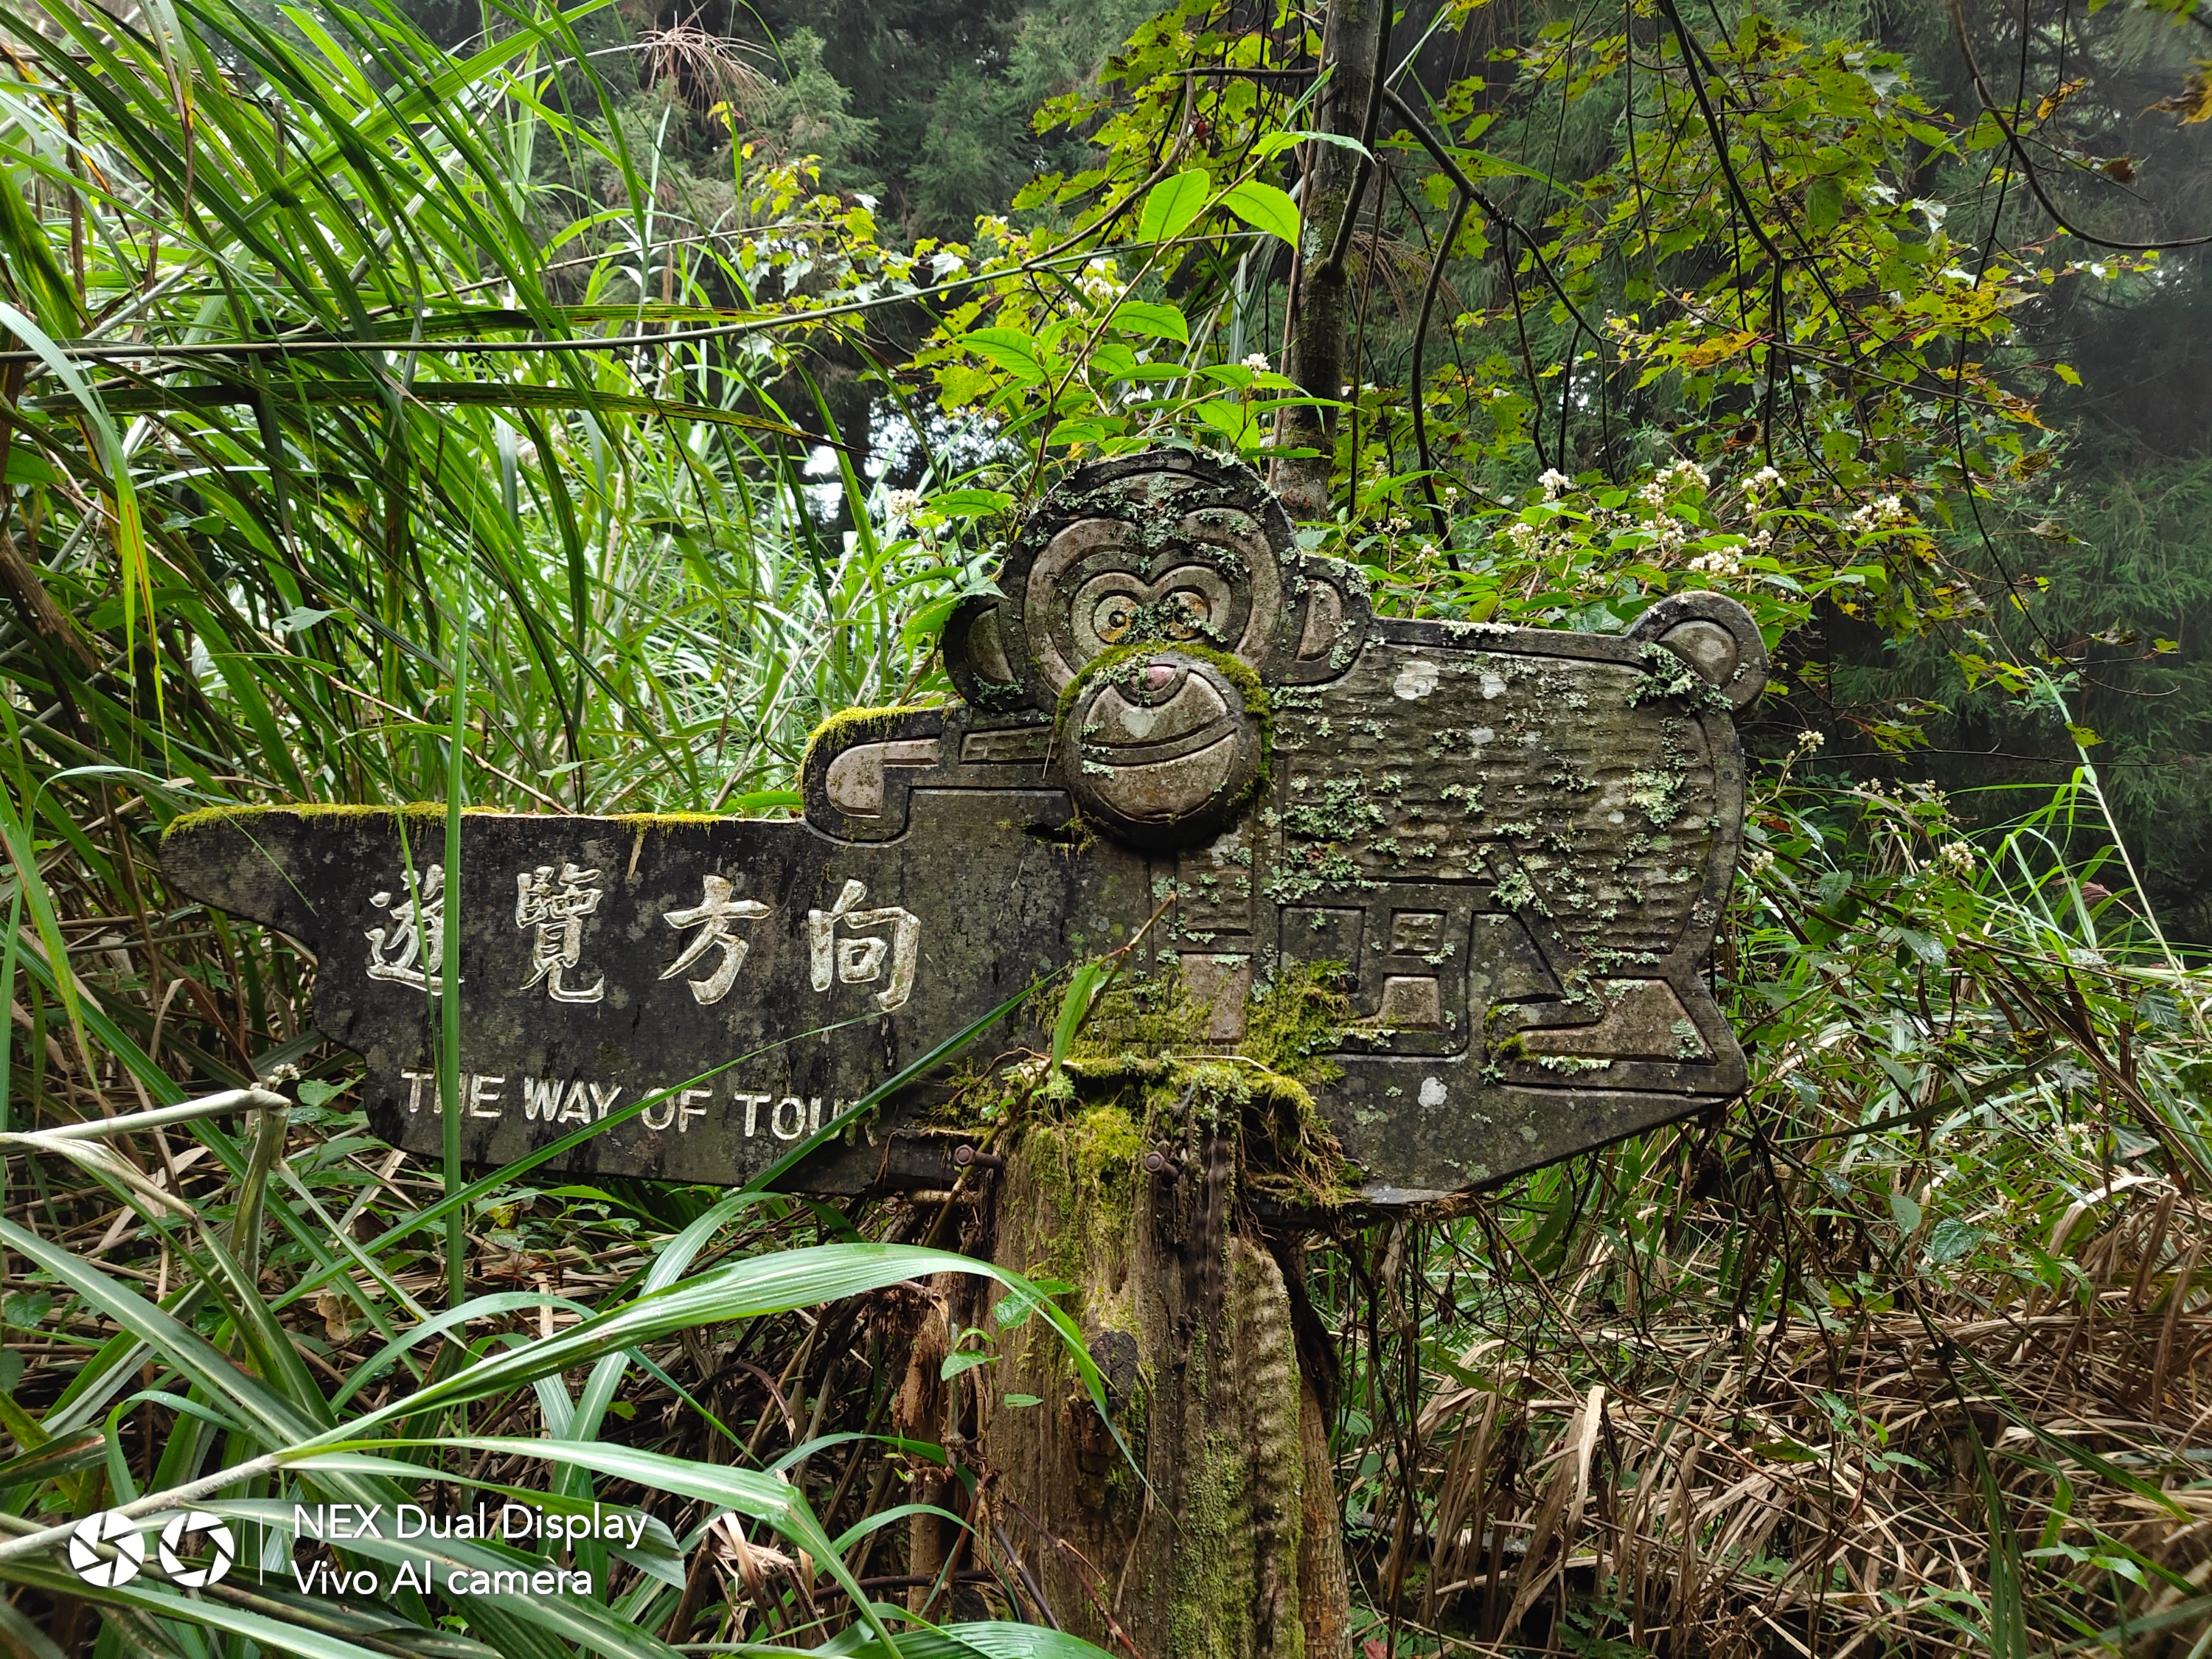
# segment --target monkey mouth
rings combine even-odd
[[[1139,665],[1125,678],[1118,674],[1101,690],[1088,710],[1082,733],[1085,750],[1109,750],[1136,758],[1172,758],[1206,746],[1223,737],[1224,723],[1233,726],[1235,711],[1206,678],[1193,676],[1185,665],[1156,659]]]
[[[1236,741],[1237,733],[1233,729],[1224,732],[1218,723],[1199,731],[1160,742],[1135,744],[1109,744],[1087,738],[1085,744],[1085,759],[1118,768],[1136,768],[1176,762]]]

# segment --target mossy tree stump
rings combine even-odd
[[[1332,1168],[1305,1140],[1317,1121],[1304,1088],[1261,1064],[1233,1057],[1189,1064],[1124,1054],[1076,1062],[1031,1092],[1008,1132],[974,1241],[1000,1263],[1062,1285],[1107,1385],[1112,1422],[1102,1419],[1060,1339],[1039,1320],[997,1328],[980,1290],[949,1285],[945,1330],[917,1342],[902,1401],[902,1428],[930,1437],[929,1412],[979,1476],[975,1547],[1018,1562],[1026,1608],[1110,1650],[1153,1659],[1343,1659],[1348,1653],[1348,1593],[1325,1425],[1325,1393],[1320,1343],[1297,1341],[1299,1235],[1267,1229],[1261,1214],[1280,1214],[1284,1163]],[[994,1332],[995,1359],[961,1372],[933,1400],[927,1384],[969,1330]],[[925,1517],[913,1532],[915,1572],[938,1571],[952,1540]]]

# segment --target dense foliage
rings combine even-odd
[[[760,45],[588,7],[431,16],[445,49],[397,11],[188,0],[122,18],[55,0],[3,9],[0,529],[4,1062],[0,1627],[13,1651],[669,1655],[674,1644],[757,1641],[927,1652],[1054,1650],[1041,1625],[916,1637],[912,1615],[1032,1619],[1015,1548],[978,1518],[965,1575],[915,1586],[902,1571],[896,1495],[941,1449],[884,1443],[890,1369],[921,1313],[948,1213],[422,1170],[366,1139],[346,1056],[309,1036],[300,951],[167,895],[153,854],[162,823],[210,801],[434,799],[554,810],[781,808],[805,732],[839,708],[938,695],[933,633],[1024,504],[1072,461],[1164,440],[1326,471],[1307,544],[1358,562],[1395,611],[1610,629],[1667,591],[1711,585],[1753,606],[1780,660],[1747,868],[1718,968],[1754,1066],[1737,1106],[1486,1194],[1454,1218],[1340,1225],[1311,1260],[1346,1376],[1334,1434],[1369,1652],[2186,1651],[2208,1626],[2201,1438],[2206,983],[2173,938],[2199,935],[2198,645],[2188,630],[2207,513],[2202,257],[2172,241],[2205,224],[2205,24],[2187,5],[1865,19],[1815,8],[1436,8],[1395,19],[1371,143],[1313,131],[1320,16],[1185,3],[1165,13],[833,9]],[[58,1522],[261,1459],[219,1502],[243,1522],[285,1497],[517,1484],[550,1458],[573,1500],[674,1495],[668,1537],[614,1560],[608,1617],[500,1595],[338,1619],[304,1598],[85,1590],[41,1555]],[[1300,387],[1284,354],[1294,246],[1335,236],[1357,296],[1345,382]],[[1364,152],[1357,210],[1340,230],[1300,216],[1316,152]],[[149,1114],[295,1067],[296,1105],[228,1093],[180,1115]]]

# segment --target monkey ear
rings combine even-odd
[[[995,713],[1009,712],[1031,704],[1021,665],[1008,651],[1005,599],[994,592],[964,595],[949,614],[942,633],[942,647],[946,672],[964,702],[976,709]]]
[[[1749,707],[1763,691],[1769,674],[1769,661],[1759,626],[1746,608],[1732,598],[1705,590],[1691,590],[1666,597],[1646,611],[1626,631],[1630,639],[1656,642],[1685,660],[1740,713]]]
[[[1283,629],[1268,678],[1277,684],[1305,684],[1335,679],[1351,667],[1363,651],[1372,613],[1364,577],[1354,567],[1335,559],[1301,554],[1286,570]]]

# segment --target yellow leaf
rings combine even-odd
[[[2150,107],[2173,112],[2183,125],[2201,124],[2212,119],[2212,60],[2199,60],[2196,73],[2192,75],[2179,94],[2154,103]]]
[[[1679,359],[1680,366],[1687,368],[1711,367],[1740,356],[1759,337],[1755,332],[1749,331],[1732,331],[1704,341],[1681,353]]]

